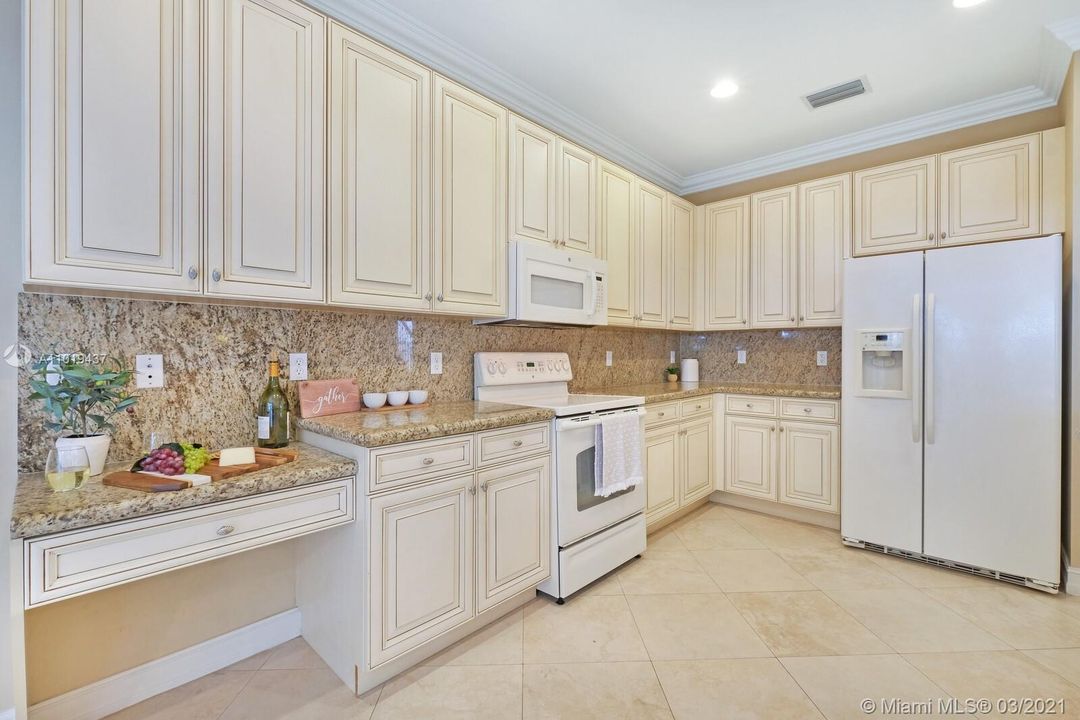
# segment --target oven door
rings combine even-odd
[[[643,513],[645,505],[645,482],[605,498],[595,495],[595,436],[602,417],[614,414],[635,414],[639,416],[642,452],[644,447],[644,408],[638,407],[556,420],[556,499],[558,518],[558,545],[565,547],[636,514]]]
[[[567,251],[556,250],[518,241],[513,249],[514,295],[514,314],[516,320],[525,322],[594,325],[607,324],[606,281],[606,262]]]

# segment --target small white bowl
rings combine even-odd
[[[426,402],[428,398],[428,390],[412,390],[408,392],[408,399],[411,404],[417,405]]]
[[[386,403],[387,397],[387,393],[364,393],[362,399],[365,406],[370,409],[375,409],[381,407]]]
[[[388,394],[388,400],[390,405],[396,407],[404,405],[409,400],[409,393],[406,391],[393,391]]]

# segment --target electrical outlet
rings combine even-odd
[[[612,367],[613,363],[613,351],[607,350],[605,356],[605,365],[608,367]]]
[[[306,353],[289,353],[289,369],[288,378],[290,381],[294,380],[299,381],[308,379],[308,365]]]
[[[674,351],[670,351],[669,363],[674,364],[676,361],[676,352]]]
[[[165,377],[163,369],[163,356],[159,354],[147,354],[143,355],[136,355],[136,387],[140,389],[161,388],[165,386]]]
[[[737,364],[747,364],[747,350],[737,350]]]
[[[435,375],[443,374],[443,356],[441,352],[432,352],[430,355],[430,374]]]
[[[816,351],[816,364],[820,367],[824,367],[828,365],[828,351]]]

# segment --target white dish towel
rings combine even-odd
[[[601,423],[596,426],[595,449],[595,496],[605,497],[630,488],[642,482],[644,478],[642,459],[643,451],[643,440],[639,414],[619,414],[601,417]]]

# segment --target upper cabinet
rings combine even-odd
[[[334,22],[330,32],[328,225],[330,248],[330,302],[379,308],[431,310],[433,297],[431,287],[430,163],[431,157],[431,73],[428,69]]]
[[[696,292],[694,206],[682,199],[669,193],[667,197],[667,223],[669,239],[668,310],[668,327],[675,329],[692,330],[694,322],[694,312]]]
[[[207,294],[222,296],[320,302],[325,300],[325,254],[324,205],[326,18],[302,4],[288,0],[224,0],[207,5],[206,141],[207,163]]]
[[[199,172],[199,8],[198,0],[102,2],[36,2],[28,12],[29,116],[29,238],[24,275],[27,282],[139,291],[195,293],[201,292]]]
[[[534,240],[546,243],[558,244],[557,183],[558,139],[553,133],[511,112],[509,116],[509,135],[510,141],[509,164],[510,232],[512,240]]]
[[[937,156],[931,156],[861,171],[854,173],[854,255],[858,256],[929,248],[935,246],[937,221]]]
[[[838,326],[842,320],[842,273],[844,248],[849,247],[851,240],[851,175],[845,174],[800,184],[798,188],[798,302],[800,326]]]
[[[634,325],[637,312],[637,262],[635,246],[635,177],[627,171],[601,158],[598,167],[599,202],[598,207],[598,229],[601,257],[606,259],[608,267],[607,281],[608,323],[614,325]]]
[[[636,182],[636,203],[637,217],[636,228],[638,264],[638,304],[637,325],[644,327],[655,327],[662,328],[667,326],[668,301],[667,290],[669,283],[670,253],[668,245],[668,233],[665,221],[667,198],[664,190],[639,178]]]
[[[791,327],[796,322],[794,285],[797,245],[797,188],[792,186],[751,195],[751,271],[752,313],[751,326],[756,327]]]
[[[742,197],[709,204],[704,209],[705,275],[704,289],[705,293],[703,326],[705,330],[744,329],[748,327],[750,299],[749,295],[750,253],[750,197]]]
[[[506,229],[507,109],[441,76],[434,78],[433,163],[434,185],[434,270],[435,312],[483,317],[505,315],[507,307]]]
[[[559,237],[562,247],[592,255],[597,254],[597,156],[565,140],[559,140],[557,155],[558,222]]]

